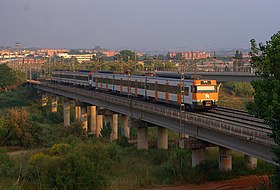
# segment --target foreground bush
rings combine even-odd
[[[7,153],[5,149],[0,148],[0,177],[14,177],[16,174],[16,169],[14,161],[12,160],[11,159]]]
[[[57,144],[53,146],[49,154],[38,153],[32,156],[29,161],[30,165],[30,173],[34,179],[40,179],[42,183],[51,188],[60,189],[102,189],[108,185],[110,176],[114,173],[113,166],[114,168],[114,162],[118,160],[118,150],[116,144],[105,144],[89,142],[81,143],[75,146],[67,144]]]
[[[20,146],[29,147],[37,144],[41,142],[41,139],[43,135],[43,130],[42,126],[36,124],[32,124],[32,123],[29,118],[30,114],[27,109],[23,108],[20,108],[16,109],[12,108],[7,110],[5,116],[3,116],[0,120],[0,145],[2,145],[15,146],[13,145]]]

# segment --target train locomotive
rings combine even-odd
[[[188,79],[181,83],[181,79],[173,78],[168,78],[152,76],[141,76],[121,74],[111,73],[95,72],[89,71],[85,72],[79,71],[53,71],[51,80],[54,82],[59,83],[69,84],[77,86],[82,86],[104,92],[106,92],[120,95],[131,96],[131,98],[136,98],[157,103],[166,104],[172,106],[181,106],[183,102],[186,110],[208,110],[217,107],[218,99],[218,92],[216,80]],[[185,86],[182,88],[182,83]]]

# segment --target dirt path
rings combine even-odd
[[[234,179],[217,182],[208,182],[201,184],[197,185],[193,184],[183,185],[185,186],[171,187],[162,188],[152,189],[153,190],[251,190],[255,187],[258,187],[264,180],[267,184],[268,182],[268,177],[266,176],[259,176],[254,175],[250,176],[244,176],[237,179]]]

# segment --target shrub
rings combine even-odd
[[[1,119],[0,126],[0,136],[1,144],[4,145],[15,145],[27,147],[33,146],[38,144],[41,140],[43,129],[40,125],[34,124],[31,123],[29,118],[30,114],[25,108],[13,108],[7,110],[5,116]]]
[[[0,149],[0,176],[3,177],[15,177],[16,173],[16,169],[15,164],[11,159],[7,153],[5,149]]]
[[[58,189],[101,189],[109,184],[109,177],[114,173],[113,166],[115,161],[119,160],[119,154],[118,147],[114,144],[105,145],[100,143],[94,143],[89,141],[85,143],[80,143],[74,146],[71,146],[67,144],[55,144],[50,151],[53,154],[49,155],[39,153],[31,157],[29,162],[31,166],[30,171],[33,177],[41,178],[43,183],[50,187]]]
[[[250,83],[246,82],[225,82],[224,84],[223,82],[222,88],[229,93],[233,95],[240,96],[252,97],[254,92],[254,89]]]
[[[187,177],[187,175],[186,175],[191,168],[191,164],[190,160],[191,160],[190,156],[190,152],[183,150],[177,148],[172,151],[168,159],[165,163],[163,163],[157,175],[159,179],[164,181],[164,183],[172,183],[185,181]]]
[[[19,71],[14,71],[6,65],[5,64],[1,64],[0,67],[0,91],[4,91],[5,90],[10,89],[22,83],[26,80],[25,74]]]

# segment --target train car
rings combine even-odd
[[[67,84],[71,84],[83,86],[90,86],[90,77],[88,72],[70,71],[53,71],[52,73],[51,80],[54,82],[62,83]]]
[[[91,88],[93,88],[100,91],[114,91],[114,74],[100,73],[96,73],[94,72],[90,74],[89,83],[91,84]]]
[[[217,85],[215,80],[184,80],[184,88],[181,88],[182,84],[180,79],[169,78],[153,77],[147,77],[147,87],[146,87],[148,99],[152,99],[156,102],[161,102],[165,103],[179,106],[183,103],[185,104],[185,108],[189,110],[206,110],[211,109],[217,107],[218,98]]]
[[[152,76],[139,76],[119,74],[104,73],[92,72],[88,73],[82,72],[57,71],[53,72],[52,81],[83,86],[88,86],[96,90],[108,92],[121,95],[128,95],[137,98],[158,103],[162,103],[179,107],[183,103],[185,104],[185,108],[191,110],[208,110],[216,107],[218,100],[217,84],[215,80],[206,80],[198,79],[184,80],[184,88],[181,88],[182,83],[180,79],[172,78],[167,78]]]
[[[216,80],[193,80],[191,87],[192,97],[192,107],[195,109],[211,109],[217,107],[218,99],[218,89]]]

